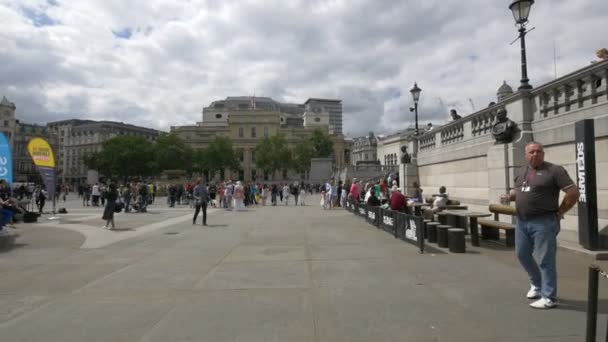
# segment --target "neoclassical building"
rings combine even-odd
[[[84,155],[101,151],[103,143],[107,140],[120,135],[124,135],[141,136],[151,141],[155,140],[164,132],[153,129],[128,124],[121,122],[72,119],[52,122],[47,124],[48,131],[57,138],[56,159],[59,181],[75,185],[84,184],[87,180],[87,175],[88,169],[84,164],[82,158]]]
[[[0,102],[0,131],[4,134],[11,144],[11,147],[13,147],[13,137],[15,133],[16,125],[17,122],[15,114],[16,108],[15,104],[11,102],[5,97],[3,96]]]
[[[231,139],[241,161],[241,170],[237,172],[225,171],[225,177],[247,181],[264,181],[283,180],[285,175],[273,174],[265,174],[255,166],[255,149],[261,138],[278,134],[284,134],[291,149],[310,137],[315,129],[319,129],[329,134],[334,142],[334,166],[339,169],[350,161],[350,144],[340,132],[341,128],[342,108],[341,100],[311,98],[302,104],[282,103],[267,97],[238,96],[212,102],[209,106],[203,108],[202,115],[202,121],[190,126],[172,126],[171,131],[188,144],[196,149],[205,149],[218,136],[225,136]],[[287,179],[298,179],[304,175],[288,174]]]

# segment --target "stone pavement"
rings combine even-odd
[[[589,260],[565,251],[559,251],[560,307],[549,311],[537,311],[528,307],[526,279],[511,250],[486,245],[458,255],[443,252],[419,254],[415,246],[395,239],[344,210],[322,211],[317,206],[297,207],[257,207],[237,213],[214,209],[209,213],[209,227],[191,225],[191,208],[167,208],[162,204],[151,207],[148,214],[117,214],[116,221],[121,230],[114,232],[101,229],[101,208],[83,208],[74,201],[66,203],[69,212],[58,223],[43,219],[37,224],[18,224],[18,246],[0,254],[0,341],[54,342],[87,341],[214,341],[584,341],[587,267]],[[600,310],[606,310],[608,281],[601,283]],[[606,315],[601,315],[599,327],[605,329]]]

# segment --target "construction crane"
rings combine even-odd
[[[473,100],[470,98],[468,99],[472,109],[472,112],[476,112],[476,110]]]

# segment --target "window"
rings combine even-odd
[[[364,160],[368,160],[368,155],[366,152],[364,155]]]
[[[237,149],[237,156],[238,158],[241,162],[244,161],[244,150],[242,148],[238,148],[240,149]]]
[[[251,150],[251,161],[254,162],[255,162],[255,150]]]
[[[216,120],[217,119],[221,119],[222,118],[222,114],[219,114],[219,113],[215,115]]]
[[[318,117],[315,117],[314,120],[315,122],[319,122],[322,120]]]
[[[9,121],[8,120],[4,120],[4,126],[7,127],[9,126]]]
[[[256,138],[257,134],[256,129],[256,127],[251,127],[251,136],[252,138]]]
[[[264,127],[264,137],[268,137],[269,135],[269,129],[268,127]]]
[[[239,138],[243,138],[244,136],[244,129],[243,127],[239,127]]]
[[[256,181],[257,175],[256,176],[256,171],[257,170],[253,169],[251,171],[251,179],[252,181]]]

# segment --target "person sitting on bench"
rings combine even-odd
[[[448,200],[448,195],[446,191],[446,187],[442,185],[439,189],[439,194],[433,194],[434,201],[433,202],[432,208],[433,212],[437,212],[442,210],[446,208],[449,198]]]

